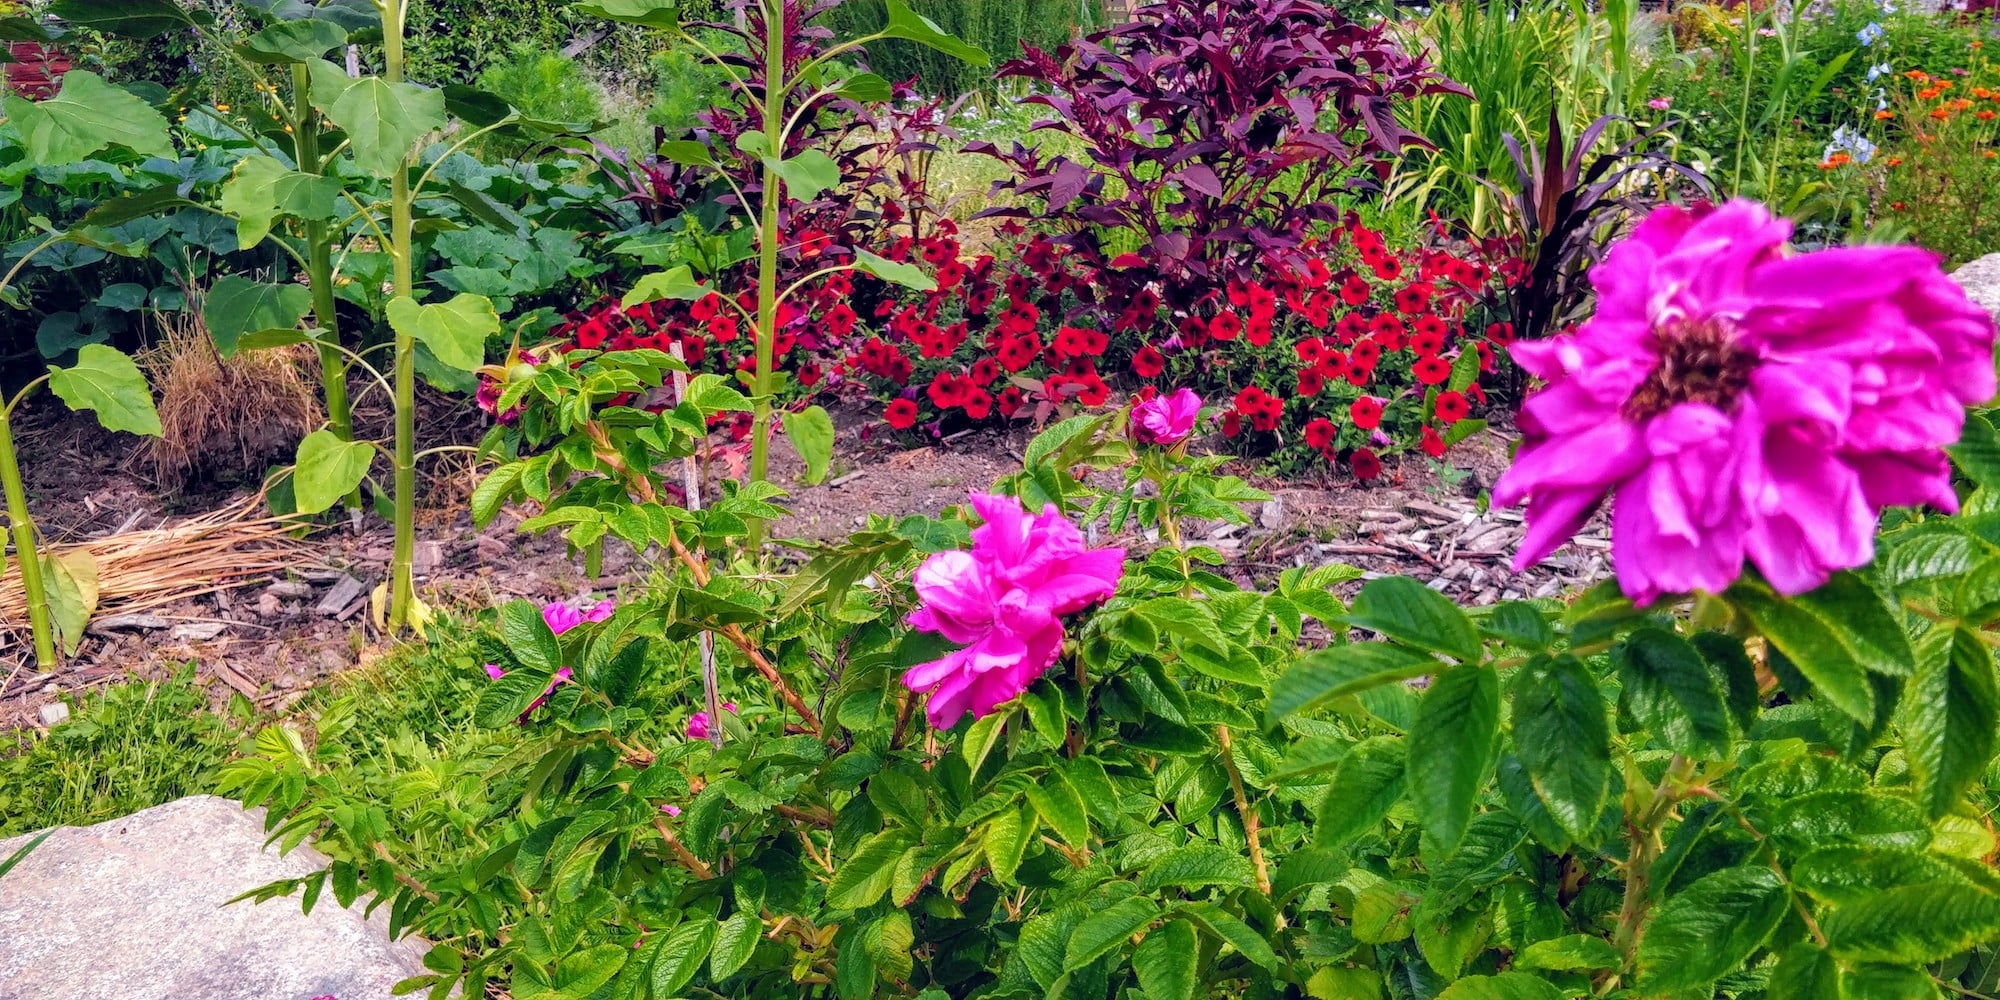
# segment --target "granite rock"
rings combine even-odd
[[[247,811],[226,799],[198,795],[94,826],[57,830],[0,882],[0,1000],[383,1000],[397,981],[423,973],[421,940],[390,941],[384,908],[365,920],[362,901],[344,911],[325,893],[309,917],[295,895],[260,904],[223,904],[249,889],[323,868],[326,859],[304,846],[284,856],[265,846],[261,811]],[[0,841],[0,859],[8,856],[29,838]]]
[[[1951,275],[1967,292],[1970,297],[2000,320],[2000,253],[1985,256],[1964,264]]]

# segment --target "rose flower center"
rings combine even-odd
[[[1629,421],[1644,421],[1682,403],[1703,403],[1727,413],[1732,411],[1739,396],[1748,386],[1757,355],[1737,342],[1732,324],[1718,317],[1680,319],[1653,329],[1653,346],[1659,356],[1656,366],[1626,402],[1622,412]]]

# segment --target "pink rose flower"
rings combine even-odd
[[[1133,407],[1132,418],[1138,440],[1144,443],[1169,446],[1179,443],[1192,432],[1202,404],[1200,397],[1190,389],[1182,387],[1169,394],[1144,401]]]
[[[1599,293],[1598,312],[1573,335],[1513,345],[1515,359],[1549,384],[1524,402],[1519,421],[1524,445],[1493,491],[1501,505],[1529,501],[1529,530],[1515,561],[1518,570],[1543,558],[1578,530],[1601,501],[1613,494],[1613,550],[1620,587],[1642,605],[1668,593],[1725,590],[1749,559],[1781,594],[1809,592],[1835,572],[1870,562],[1878,512],[1885,506],[1926,504],[1956,510],[1944,447],[1960,438],[1966,407],[1994,396],[1994,322],[1940,271],[1936,254],[1914,247],[1843,247],[1798,255],[1785,252],[1792,227],[1756,203],[1738,200],[1699,212],[1660,207],[1590,272]]]
[[[914,691],[928,692],[927,717],[934,728],[947,729],[969,711],[977,719],[1020,694],[1057,659],[1065,633],[1060,618],[1109,598],[1123,573],[1123,548],[1086,549],[1079,530],[1049,504],[1038,517],[1030,517],[1017,499],[974,493],[970,504],[986,523],[972,532],[973,549],[932,554],[915,573],[915,589],[923,605],[907,619],[913,628],[939,633],[964,647],[939,659],[914,666],[904,674],[903,683]]]
[[[1657,110],[1667,110],[1671,108],[1671,97],[1657,97],[1648,101],[1648,107]]]
[[[708,740],[712,734],[712,727],[715,723],[705,711],[698,711],[689,718],[686,729],[687,737],[692,740]],[[733,714],[738,712],[738,706],[732,702],[723,702],[720,707],[724,710]]]
[[[615,610],[615,601],[605,600],[579,608],[571,603],[558,601],[545,604],[542,610],[544,619],[552,631],[559,636],[573,628],[586,622],[595,623],[605,621]]]

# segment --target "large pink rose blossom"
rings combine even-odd
[[[973,493],[970,502],[985,524],[972,532],[973,549],[932,554],[915,573],[915,589],[923,605],[907,619],[917,629],[936,632],[965,647],[936,660],[914,666],[902,678],[913,691],[929,692],[927,715],[932,727],[947,729],[969,711],[977,719],[1020,694],[1056,661],[1065,633],[1060,619],[1110,597],[1123,573],[1123,548],[1086,549],[1081,533],[1051,505],[1033,517],[1013,498]]]
[[[1614,493],[1612,549],[1621,589],[1642,604],[1669,593],[1725,590],[1739,575],[1746,557],[1782,594],[1800,594],[1823,584],[1833,572],[1870,562],[1878,513],[1884,506],[1925,504],[1956,510],[1944,447],[1959,439],[1967,407],[1994,396],[1994,322],[1940,271],[1938,256],[1914,247],[1848,247],[1788,254],[1791,225],[1753,202],[1739,200],[1699,212],[1663,206],[1589,274],[1600,296],[1597,311],[1575,334],[1512,347],[1517,361],[1549,384],[1526,400],[1519,417],[1524,445],[1493,491],[1499,504],[1529,503],[1529,526],[1515,568],[1538,562],[1579,529],[1602,500]]]
[[[1202,403],[1200,397],[1190,389],[1182,387],[1169,394],[1142,401],[1133,407],[1132,419],[1137,439],[1143,443],[1171,446],[1183,441],[1193,431]]]

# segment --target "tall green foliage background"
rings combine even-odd
[[[1021,55],[1023,43],[1046,49],[1065,43],[1080,32],[1104,26],[1103,0],[912,0],[912,9],[936,22],[945,31],[990,53],[999,62]],[[978,68],[912,42],[891,41],[870,45],[868,62],[873,71],[893,81],[916,80],[920,91],[948,97],[971,92],[993,93],[997,83],[990,68]],[[848,0],[824,18],[837,35],[844,37],[870,32],[883,25],[887,12],[882,0]]]

